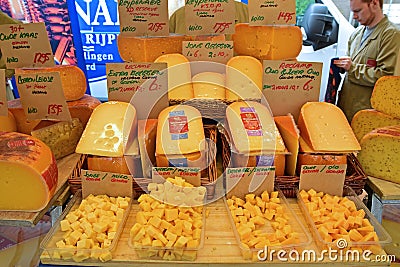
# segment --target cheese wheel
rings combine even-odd
[[[363,169],[368,176],[371,176],[400,184],[400,175],[399,177],[400,169],[400,124],[395,126],[389,126],[376,129],[366,134],[360,141],[361,146],[361,150],[358,154],[357,157]]]
[[[0,116],[0,131],[10,132],[14,132],[17,131],[17,127],[16,120],[12,112],[8,110],[7,112],[7,116]]]
[[[226,99],[229,101],[233,101],[241,99],[260,99],[262,94],[262,84],[263,74],[262,65],[259,60],[253,57],[249,56],[235,56],[230,59],[226,64]]]
[[[375,84],[370,100],[371,102],[371,106],[375,109],[384,113],[400,119],[400,96],[399,92],[400,84],[400,76],[384,76],[379,78]]]
[[[142,177],[151,178],[152,167],[157,165],[156,164],[155,152],[156,148],[157,128],[157,123],[158,123],[157,119],[149,119],[145,120],[138,120],[138,138],[140,154],[141,159],[142,171]]]
[[[130,175],[131,174],[124,156],[120,157],[105,157],[89,155],[87,159],[87,164],[88,170],[116,173],[122,174],[126,174]]]
[[[212,72],[202,72],[193,76],[192,79],[194,95],[195,98],[204,98],[221,99],[225,99],[225,75],[220,73]]]
[[[364,135],[375,129],[380,128],[385,126],[400,125],[400,118],[396,118],[392,116],[373,109],[364,109],[366,110],[361,110],[356,113],[352,119],[351,126],[358,141],[360,141]]]
[[[38,139],[28,135],[14,132],[0,132],[0,210],[15,211],[39,211],[45,208],[56,190],[58,179],[58,170],[54,156],[49,147]]]
[[[86,77],[83,71],[79,67],[71,65],[57,65],[53,67],[39,68],[31,68],[15,69],[15,75],[21,74],[25,74],[41,72],[59,72],[61,80],[62,87],[66,101],[72,101],[77,100],[83,97],[86,91],[87,85]]]

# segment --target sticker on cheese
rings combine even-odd
[[[194,95],[195,98],[202,98],[221,99],[221,100],[225,99],[225,75],[220,73],[212,72],[202,72],[192,76],[192,80]]]
[[[375,109],[384,113],[400,119],[400,96],[399,92],[400,84],[400,76],[384,76],[379,78],[375,84],[371,97],[370,102],[371,100],[371,106]]]
[[[262,84],[263,74],[262,65],[260,61],[253,57],[249,56],[235,56],[230,59],[226,64],[226,99],[229,101],[233,101],[241,99],[261,99],[262,91]]]
[[[390,126],[378,128],[367,134],[360,140],[361,150],[358,154],[357,157],[363,169],[368,176],[371,176],[389,181],[400,184],[400,156],[399,158],[400,150],[400,125]]]
[[[299,27],[290,25],[291,26],[275,25],[251,26],[247,23],[239,23],[235,25],[235,33],[231,36],[234,43],[234,50],[237,55],[246,55],[254,57],[261,60],[285,60],[294,59],[299,55],[302,48],[302,43],[303,39],[301,31]]]
[[[53,67],[37,68],[15,69],[15,74],[25,74],[39,72],[59,72],[61,80],[63,90],[66,101],[70,101],[77,100],[83,97],[86,91],[87,85],[86,77],[83,71],[79,67],[71,65],[57,65]]]
[[[368,133],[377,128],[386,127],[384,126],[400,125],[400,118],[396,118],[392,116],[373,109],[364,109],[366,110],[361,110],[356,113],[352,119],[351,126],[358,141],[360,141],[364,135]]]
[[[360,145],[354,134],[352,129],[341,109],[331,103],[323,102],[307,102],[301,107],[298,123],[298,129],[299,127],[301,137],[309,144],[314,151],[319,152],[351,152],[360,150]]]
[[[10,132],[14,132],[17,131],[17,127],[16,120],[13,114],[9,109],[8,112],[7,116],[1,116],[0,114],[0,131]]]
[[[49,147],[38,139],[28,135],[14,132],[0,132],[0,210],[11,211],[26,211],[35,212],[44,209],[54,194],[57,186],[58,178],[58,170],[54,156]]]
[[[168,54],[162,55],[154,60],[155,63],[167,63],[168,71],[168,99],[178,99],[187,100],[193,98],[193,89],[191,81],[191,69],[189,60],[181,54],[177,53]]]
[[[78,153],[101,156],[112,157],[123,157],[127,149],[133,141],[136,136],[137,125],[136,110],[134,106],[129,103],[116,101],[109,101],[101,104],[95,108],[88,122],[78,143],[75,151]]]

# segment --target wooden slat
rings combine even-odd
[[[368,186],[379,196],[381,200],[399,200],[399,204],[400,202],[400,184],[393,183],[388,181],[372,177],[368,177],[367,182]]]

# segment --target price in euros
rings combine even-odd
[[[226,30],[229,29],[232,24],[231,22],[229,23],[215,23],[214,27],[213,28],[215,33],[222,33]]]
[[[48,109],[48,114],[51,115],[59,115],[63,110],[63,106],[60,104],[49,104]]]
[[[152,32],[157,32],[163,30],[166,24],[167,23],[149,23],[148,26],[148,30]]]
[[[228,56],[228,54],[223,51],[219,51],[217,52],[209,52],[208,57],[211,58],[219,57],[224,58]]]
[[[295,13],[284,12],[280,12],[278,16],[278,20],[282,20],[286,22],[287,23],[293,19],[295,14]]]
[[[48,61],[50,60],[51,53],[36,53],[34,57],[34,63],[39,63],[44,64]]]
[[[311,82],[314,80],[310,80],[306,82],[303,86],[303,90],[305,91],[309,91],[313,89],[313,85],[312,87]]]
[[[197,58],[201,56],[201,52],[200,54],[199,50],[195,50],[194,52],[190,51],[187,52],[187,56],[190,57]]]

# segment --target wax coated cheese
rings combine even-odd
[[[111,157],[121,157],[125,155],[126,150],[131,144],[136,136],[137,125],[136,110],[134,106],[129,103],[117,101],[109,101],[101,104],[95,108],[89,120],[77,145],[76,150],[77,153]]]
[[[246,23],[239,23],[235,25],[235,32],[232,37],[234,44],[234,51],[239,55],[249,55],[261,60],[284,60],[295,59],[299,54],[302,48],[302,34],[300,28],[296,26],[265,26],[267,25],[259,26],[251,26]]]
[[[225,99],[225,75],[220,73],[212,72],[202,72],[193,76],[192,79],[194,95],[195,98],[204,98],[221,99]]]
[[[17,127],[16,120],[12,112],[8,110],[6,116],[1,116],[0,114],[0,131],[13,132],[17,131]]]
[[[307,102],[301,107],[298,123],[298,127],[300,131],[300,134],[305,141],[309,144],[314,151],[321,152],[341,152],[356,151],[360,150],[360,146],[342,110],[333,104],[325,102]]]
[[[53,67],[37,68],[15,69],[15,74],[26,74],[42,72],[59,72],[61,80],[62,87],[66,101],[72,101],[77,100],[83,97],[86,91],[87,85],[86,77],[83,71],[79,67],[71,65],[57,65]]]
[[[400,84],[400,76],[384,76],[379,78],[375,84],[371,97],[370,102],[371,100],[371,106],[375,109],[379,111],[397,118],[400,118],[400,96],[399,92]]]
[[[54,193],[57,186],[58,178],[58,170],[54,156],[49,147],[38,139],[28,135],[14,132],[0,132],[0,210],[29,211],[40,211],[47,205]]]
[[[351,122],[351,126],[357,139],[360,141],[364,135],[368,133],[377,128],[380,128],[385,126],[400,125],[400,118],[396,118],[390,115],[381,112],[374,109],[364,109],[366,110],[361,110],[356,113],[353,118]]]
[[[158,57],[153,61],[156,63],[162,62],[167,63],[168,73],[168,99],[181,99],[185,100],[193,98],[193,89],[191,81],[191,73],[190,62],[186,57],[181,54],[177,53],[173,53],[169,54],[165,54]]]
[[[260,61],[253,57],[249,56],[235,56],[230,59],[226,64],[226,99],[229,101],[233,101],[241,99],[260,99],[262,94],[262,82],[263,76],[262,65]]]
[[[149,119],[145,120],[138,120],[138,136],[140,155],[141,159],[142,171],[143,177],[147,178],[151,178],[152,167],[157,165],[156,164],[155,151],[156,147],[157,125],[158,122],[157,119]]]
[[[366,134],[360,141],[361,146],[361,150],[358,154],[357,157],[363,169],[367,175],[386,180],[400,184],[400,175],[399,177],[400,169],[400,124],[395,126],[389,126],[376,129]]]

